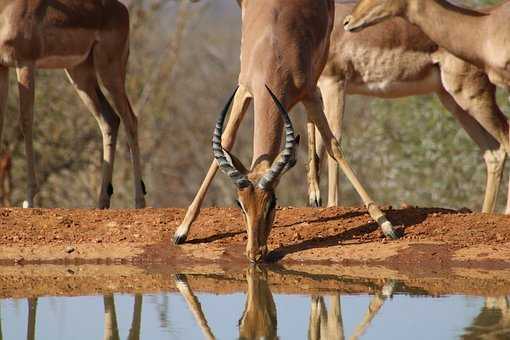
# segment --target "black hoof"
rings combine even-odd
[[[175,278],[176,283],[178,283],[186,285],[188,284],[188,282],[185,274],[177,274],[176,273]]]
[[[173,240],[175,245],[177,245],[184,244],[186,240],[186,236],[185,235],[181,235],[179,236],[174,236]]]

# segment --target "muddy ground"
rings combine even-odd
[[[269,239],[270,261],[284,263],[327,263],[383,265],[387,267],[412,270],[421,272],[446,267],[461,267],[495,269],[506,269],[510,264],[510,216],[428,208],[386,209],[387,217],[397,226],[401,227],[402,238],[395,241],[386,240],[364,208],[286,208],[278,209],[275,225]],[[152,264],[161,263],[187,267],[191,264],[245,264],[244,249],[247,238],[240,212],[232,208],[205,208],[193,226],[187,243],[181,246],[173,246],[170,238],[184,215],[184,209],[102,210],[74,209],[35,209],[27,210],[15,209],[0,209],[0,264],[63,263],[141,263]]]
[[[184,209],[147,209],[139,210],[35,209],[28,210],[0,208],[0,296],[72,295],[89,293],[151,291],[174,289],[172,275],[180,273],[190,274],[196,289],[206,291],[237,291],[245,287],[244,272],[248,264],[243,254],[246,240],[242,218],[238,209],[222,208],[205,208],[193,227],[186,244],[174,247],[170,239],[185,213]],[[341,290],[359,292],[377,288],[390,278],[398,280],[410,289],[422,290],[432,294],[459,293],[477,294],[510,293],[510,216],[475,213],[443,209],[423,208],[386,209],[387,216],[400,230],[403,236],[397,241],[386,240],[363,208],[287,208],[279,208],[269,242],[270,256],[269,277],[275,289],[288,292]]]

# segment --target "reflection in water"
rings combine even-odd
[[[510,305],[507,297],[497,297],[499,298],[490,297],[485,299],[485,305],[469,327],[466,328],[466,332],[462,337],[462,339],[470,340],[479,339],[510,339]]]
[[[309,322],[308,337],[310,340],[329,339],[336,339],[343,340],[344,338],[343,323],[341,315],[341,304],[339,295],[337,294],[330,297],[330,307],[328,311],[323,296],[312,296]]]
[[[104,340],[120,340],[118,327],[117,316],[115,306],[114,296],[110,294],[104,296]],[[139,340],[140,338],[141,321],[142,311],[142,295],[136,294],[134,299],[133,314],[132,321],[128,336],[128,340]]]
[[[312,296],[310,315],[308,338],[311,340],[321,340],[344,339],[344,331],[341,310],[340,294],[336,294],[330,297],[330,307],[328,311],[323,296]],[[362,321],[357,326],[353,335],[349,338],[352,340],[357,340],[366,330],[377,313],[378,313],[387,297],[391,297],[396,283],[392,280],[384,286],[381,291],[375,294],[371,301],[367,311]]]
[[[394,327],[383,328],[384,333],[380,334],[380,327],[388,317],[406,318],[406,302],[409,298],[399,296],[383,310],[383,305],[397,292],[407,291],[401,282],[388,280],[381,287],[381,282],[369,286],[376,291],[368,303],[365,296],[355,300],[339,293],[311,296],[310,300],[299,297],[301,308],[290,307],[288,296],[284,299],[280,296],[274,297],[271,291],[266,270],[256,266],[251,266],[245,270],[246,296],[238,295],[228,310],[237,310],[236,314],[212,315],[211,300],[200,294],[200,299],[193,291],[185,275],[175,275],[176,286],[184,299],[186,305],[169,304],[171,294],[164,294],[162,300],[153,302],[154,309],[144,307],[145,339],[182,338],[195,338],[188,335],[199,330],[205,339],[216,339],[215,335],[226,331],[217,324],[218,320],[232,328],[237,320],[238,326],[228,338],[249,339],[277,339],[288,330],[287,322],[297,317],[305,317],[292,338],[306,336],[311,340],[349,339],[354,340],[360,339],[370,327],[373,331],[367,336],[379,338],[393,338]],[[136,294],[132,300],[110,294],[101,298],[91,297],[96,313],[95,323],[104,322],[104,329],[98,328],[95,336],[81,333],[75,329],[76,323],[71,322],[71,333],[73,338],[79,339],[102,338],[108,340],[141,340],[142,308],[144,300],[141,294]],[[510,339],[510,300],[506,297],[486,297],[483,306],[478,310],[472,310],[468,317],[455,327],[456,333],[448,336],[459,336],[465,340],[484,339]],[[36,332],[40,339],[58,338],[58,331],[53,322],[63,320],[61,315],[48,325],[48,315],[44,300],[30,297],[27,301],[27,313],[23,312],[22,322],[16,322],[15,316],[17,307],[11,311],[3,309],[0,318],[0,339],[23,339],[26,329],[26,340],[36,340]],[[186,327],[179,324],[182,320],[171,322],[178,327],[168,328],[170,317],[170,306],[175,309],[174,317],[187,307],[193,316]],[[448,326],[458,322],[458,315],[451,314],[449,305],[442,305],[441,309],[432,309],[433,313],[445,314],[442,319]],[[151,332],[158,327],[167,328],[168,332],[156,338]],[[74,322],[80,322],[86,310],[80,307]],[[423,322],[428,322],[434,318],[429,309],[423,316]],[[423,300],[413,299],[409,310],[422,305]],[[368,304],[368,308],[352,308],[360,303],[355,301],[363,301]],[[364,283],[350,278],[346,282],[359,286]],[[221,297],[219,310],[224,310],[224,301],[230,299]],[[190,276],[190,282],[197,282],[203,276]],[[72,298],[73,303],[80,306],[83,301]],[[434,303],[440,299],[423,298]],[[201,303],[202,298],[206,308],[205,314]],[[51,333],[42,336],[47,329],[51,329]],[[381,321],[371,326],[375,318]],[[52,308],[52,312],[58,314],[58,309]],[[206,314],[213,318],[212,325]],[[409,332],[417,332],[412,326]],[[277,316],[277,303],[280,308]],[[13,300],[12,307],[18,302]],[[416,333],[405,334],[410,336]]]
[[[272,294],[267,281],[267,272],[263,268],[256,266],[250,266],[246,271],[247,286],[248,286],[244,311],[239,321],[239,339],[277,339],[277,325],[276,308]],[[199,301],[191,289],[184,274],[176,276],[176,284],[180,292],[186,301],[190,310],[195,318],[204,335],[209,339],[215,339],[203,312]]]
[[[28,313],[27,334],[27,340],[35,340],[36,318],[37,302],[37,298],[29,298],[28,301]]]
[[[251,266],[246,270],[247,290],[246,301],[244,311],[239,322],[239,339],[277,339],[277,322],[276,307],[267,279],[267,273],[264,269],[257,266]],[[331,297],[330,307],[328,312],[323,296],[312,296],[309,322],[308,335],[309,340],[317,340],[344,339],[343,324],[341,310],[340,295],[336,294]],[[184,275],[178,275],[176,279],[176,285],[183,296],[203,333],[209,339],[215,339],[203,312],[199,301],[191,289]],[[358,325],[351,339],[358,339],[365,331],[374,317],[383,305],[385,299],[393,293],[395,282],[391,281],[383,287],[381,292],[375,295],[362,322]]]

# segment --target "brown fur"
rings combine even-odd
[[[417,27],[398,17],[387,20],[373,26],[368,26],[360,32],[346,32],[343,28],[344,18],[352,11],[356,4],[352,3],[335,4],[335,25],[331,35],[331,44],[328,61],[319,81],[326,112],[332,129],[339,139],[341,135],[341,123],[344,109],[343,104],[345,94],[357,94],[387,98],[436,93],[446,108],[455,116],[466,131],[480,147],[487,167],[487,179],[486,192],[482,212],[493,212],[502,176],[506,153],[510,150],[507,119],[500,110],[495,99],[495,88],[481,70],[441,49]],[[312,153],[309,158],[309,172],[308,176],[310,204],[317,204],[320,200],[317,163]],[[336,163],[329,161],[329,187],[328,206],[338,205],[337,187],[338,179]],[[322,156],[323,148],[319,141],[319,155]],[[310,152],[314,153],[316,149],[312,146]]]
[[[125,81],[129,44],[129,16],[126,7],[116,0],[13,0],[0,2],[0,117],[2,121],[8,89],[8,67],[16,68],[20,95],[20,110],[22,131],[24,135],[28,182],[27,199],[23,206],[34,207],[34,197],[39,189],[36,181],[32,140],[32,134],[35,76],[35,68],[54,68],[65,69],[78,94],[98,121],[103,135],[103,149],[104,157],[101,187],[98,208],[108,208],[110,204],[108,189],[111,183],[117,133],[119,124],[119,115],[125,125],[132,155],[135,185],[135,207],[144,207],[145,203],[141,173],[137,131],[137,118],[133,112],[125,91]],[[98,83],[98,76],[114,101],[115,112],[100,89]]]
[[[373,219],[380,224],[385,234],[391,237],[396,237],[391,224],[369,196],[343,156],[338,143],[331,131],[323,112],[321,99],[317,86],[317,81],[327,61],[330,39],[334,18],[334,2],[330,0],[255,0],[241,2],[242,18],[241,69],[239,77],[239,88],[235,98],[231,114],[222,138],[223,149],[231,150],[237,129],[252,97],[254,101],[254,129],[252,171],[269,168],[276,157],[280,147],[282,132],[282,119],[280,113],[266,90],[266,84],[270,87],[288,111],[299,102],[303,103],[307,111],[309,124],[315,124],[326,142],[326,148],[329,154],[334,157],[361,197]],[[175,233],[174,239],[176,243],[182,243],[186,238],[191,224],[198,214],[200,206],[209,185],[217,169],[215,161],[211,166],[204,182],[187,212],[184,220]],[[254,209],[257,213],[246,208],[245,202],[243,202],[249,234],[253,233],[253,227],[270,230],[270,226],[266,224],[273,219],[265,217],[261,222],[258,212],[263,211],[264,207],[260,206]],[[247,254],[251,261],[256,261],[262,258],[267,245],[260,242],[260,237],[252,237],[248,236]],[[255,190],[250,206],[258,204],[266,204],[266,199],[257,199]],[[257,235],[265,233],[257,231]]]

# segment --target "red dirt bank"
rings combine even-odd
[[[439,268],[465,267],[493,269],[504,269],[510,266],[510,216],[462,212],[443,209],[424,209],[412,208],[386,211],[389,218],[395,225],[402,226],[403,237],[395,242],[386,240],[363,208],[280,208],[269,241],[271,259],[284,263],[329,263],[377,265],[415,272],[435,271]],[[244,251],[246,236],[239,210],[230,208],[205,208],[191,230],[187,244],[178,247],[171,245],[170,238],[185,213],[182,209],[111,210],[107,211],[78,209],[35,209],[29,210],[0,208],[0,264],[105,262],[140,263],[150,264],[162,263],[185,267],[202,264],[214,263],[226,266],[245,264]]]

